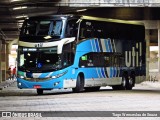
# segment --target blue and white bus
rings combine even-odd
[[[23,89],[28,88],[32,89],[36,89],[38,94],[43,94],[44,90],[60,89],[67,88],[72,88],[74,92],[88,91],[92,91],[99,90],[101,86],[111,86],[115,90],[131,90],[135,85],[137,83],[144,81],[146,77],[146,58],[145,29],[143,24],[138,22],[110,19],[93,17],[89,16],[67,15],[54,15],[52,16],[45,16],[31,17],[25,20],[20,33],[18,45],[18,61],[17,82],[18,88]]]

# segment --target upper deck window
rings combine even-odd
[[[77,37],[78,29],[78,22],[77,24],[78,19],[71,19],[73,20],[69,20],[67,23],[67,25],[65,33],[66,37]]]
[[[23,29],[22,27],[21,35],[26,36],[48,36],[46,35],[53,36],[60,36],[62,32],[62,20],[27,20],[24,24]]]

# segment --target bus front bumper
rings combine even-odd
[[[37,88],[44,89],[59,89],[63,87],[63,83],[61,79],[53,79],[45,81],[37,82],[29,81],[19,78],[17,78],[17,84],[18,88],[22,89],[27,88],[34,89],[32,88],[37,89]]]

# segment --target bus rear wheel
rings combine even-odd
[[[135,83],[135,77],[133,76],[129,78],[127,82],[126,89],[127,90],[132,90],[133,87]]]
[[[43,89],[37,89],[37,93],[38,95],[42,95],[43,93]]]
[[[125,76],[123,77],[122,78],[122,82],[120,86],[120,88],[121,90],[125,90],[127,85],[127,77]]]
[[[124,76],[123,75],[121,85],[118,85],[112,86],[113,91],[114,90],[126,90],[127,82],[127,78],[128,77]]]
[[[76,83],[76,87],[71,90],[74,90],[72,91],[76,93],[81,92],[84,90],[84,78],[82,74],[80,75],[78,75]]]

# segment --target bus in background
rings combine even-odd
[[[135,85],[135,83],[139,83],[145,80],[146,76],[146,53],[145,34],[145,30],[144,25],[138,22],[110,19],[87,16],[65,15],[55,15],[51,16],[45,16],[31,17],[25,20],[22,27],[19,38],[18,47],[18,61],[17,82],[18,88],[22,89],[27,88],[36,89],[38,94],[43,94],[44,90],[60,89],[67,88],[72,88],[74,92],[88,91],[92,91],[99,90],[101,86],[111,86],[115,90],[131,90]]]

